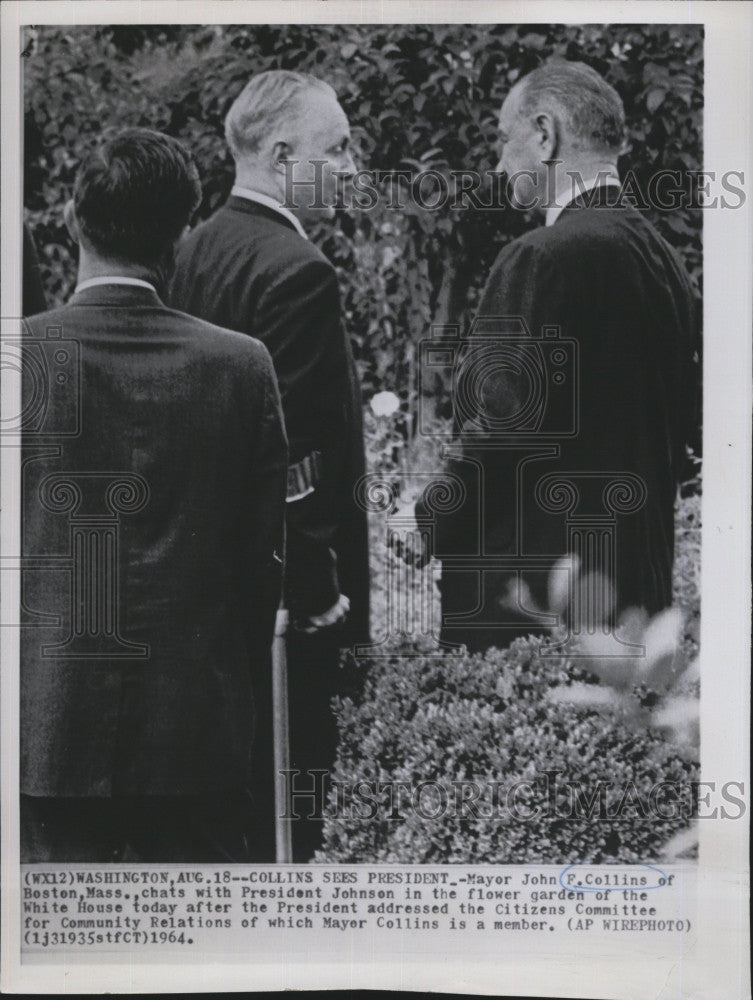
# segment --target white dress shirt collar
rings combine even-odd
[[[144,280],[132,277],[122,276],[100,276],[87,279],[77,284],[74,290],[74,294],[91,287],[103,285],[129,285],[148,288],[156,294],[156,289],[153,284]]]
[[[281,204],[275,199],[267,195],[239,185],[235,185],[231,191],[231,195],[253,201],[265,206],[277,212],[289,221],[303,239],[308,239],[306,232],[298,219],[291,211]]]
[[[589,178],[585,181],[577,177],[569,177],[562,185],[558,185],[554,204],[549,206],[546,211],[545,225],[550,226],[554,224],[564,209],[579,197],[588,193],[598,186],[602,185],[615,187],[620,187],[621,183],[617,174],[608,174],[605,170]]]

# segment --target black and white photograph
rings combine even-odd
[[[535,996],[679,997],[748,996],[747,887],[750,577],[750,141],[750,69],[743,52],[753,36],[753,9],[743,4],[543,4],[526,20],[514,4],[421,5],[332,3],[313,4],[8,4],[3,13],[2,626],[4,989],[60,992],[64,980],[84,991],[375,987],[504,993]],[[726,955],[724,975],[708,967],[710,954]]]

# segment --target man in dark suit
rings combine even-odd
[[[270,648],[280,590],[287,450],[278,391],[269,352],[257,341],[166,308],[154,287],[158,286],[201,195],[195,163],[176,140],[149,130],[133,129],[108,142],[82,164],[65,218],[79,246],[79,283],[68,304],[27,321],[22,535],[25,621],[21,666],[21,783],[22,859],[29,861],[269,861],[274,860]]]
[[[313,787],[307,771],[331,769],[338,736],[330,705],[332,696],[344,690],[339,649],[368,639],[368,553],[365,515],[354,500],[354,485],[365,470],[360,389],[349,340],[342,324],[338,283],[333,266],[307,237],[303,222],[335,213],[337,177],[353,173],[348,122],[330,86],[311,76],[274,70],[252,78],[233,104],[226,118],[226,136],[236,164],[236,183],[226,204],[181,244],[170,292],[172,305],[215,323],[258,337],[270,350],[279,382],[290,449],[284,594],[292,622],[288,634],[291,752],[291,766],[304,772],[295,782],[298,789]],[[293,851],[297,860],[308,860],[321,838],[321,821],[293,823]]]
[[[551,568],[565,556],[572,574],[579,568],[579,583],[571,587],[570,625],[611,626],[627,608],[642,608],[652,615],[672,603],[673,509],[694,415],[698,373],[693,358],[697,317],[694,291],[678,255],[621,193],[616,163],[623,145],[624,113],[619,95],[593,70],[584,64],[559,61],[542,66],[517,84],[504,102],[499,119],[501,157],[498,169],[506,173],[512,205],[538,212],[546,224],[505,246],[492,268],[473,327],[457,361],[455,403],[463,449],[453,467],[466,484],[466,503],[438,524],[437,554],[443,558],[443,638],[477,650],[506,645],[519,635],[545,630]],[[474,565],[453,559],[460,554],[477,555]]]

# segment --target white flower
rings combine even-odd
[[[396,394],[390,391],[381,391],[373,396],[370,402],[370,406],[374,415],[378,417],[389,416],[396,412],[400,405],[400,401]]]
[[[395,261],[399,259],[400,255],[397,249],[388,245],[384,247],[382,254],[382,266],[386,269],[392,266]]]

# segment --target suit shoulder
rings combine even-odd
[[[569,213],[560,224],[550,227],[552,243],[560,257],[567,256],[574,260],[586,261],[589,267],[598,266],[603,270],[606,266],[627,270],[636,268],[638,259],[655,274],[674,273],[678,280],[690,286],[690,281],[680,254],[661,234],[644,212],[629,205],[616,208],[588,208]]]
[[[612,242],[620,235],[620,224],[613,214],[615,210],[607,209],[582,209],[569,212],[558,219],[554,224],[541,226],[525,234],[519,241],[536,252],[545,253],[555,252],[561,248],[576,246],[580,244],[605,241]]]
[[[283,263],[288,270],[303,269],[319,270],[322,274],[328,272],[334,273],[334,268],[322,251],[311,241],[285,226],[276,225],[267,230],[260,238],[266,256],[271,265]]]
[[[335,268],[317,246],[296,233],[287,231],[283,236],[278,233],[268,241],[260,245],[254,261],[249,262],[250,275],[260,286],[260,300],[264,303],[275,303],[275,309],[283,302],[291,308],[302,302],[338,300],[339,286]]]
[[[224,243],[243,244],[247,249],[262,248],[266,257],[273,258],[278,255],[292,261],[317,261],[328,265],[327,259],[317,246],[283,221],[278,222],[265,216],[250,216],[223,206],[212,216],[194,228],[183,241],[182,248],[190,250],[219,238]]]
[[[260,340],[247,334],[221,327],[186,313],[173,309],[165,309],[170,317],[194,337],[207,353],[226,356],[245,357],[265,368],[269,359],[269,352]]]
[[[592,208],[569,211],[552,225],[539,227],[523,235],[503,249],[497,259],[508,264],[517,263],[523,266],[541,265],[554,267],[567,272],[581,269],[585,263],[602,265],[609,260],[620,260],[628,255],[642,225],[649,225],[643,220],[634,218],[621,210]]]
[[[29,317],[24,317],[23,322],[25,331],[30,333],[34,336],[38,336],[44,333],[48,329],[57,327],[64,323],[69,323],[71,319],[73,311],[72,307],[67,305],[63,305]]]
[[[186,276],[200,272],[204,274],[220,269],[229,283],[236,285],[245,282],[262,294],[275,296],[282,288],[286,295],[300,286],[320,286],[325,288],[336,283],[336,274],[332,265],[316,245],[285,224],[264,218],[250,217],[240,212],[223,208],[188,236],[178,252],[176,274],[177,281],[186,281]]]
[[[530,274],[531,269],[541,266],[547,266],[558,253],[558,249],[555,242],[551,240],[547,230],[542,227],[534,229],[511,241],[500,250],[495,260],[491,270],[492,275],[499,272],[511,273],[519,270],[523,275]]]

